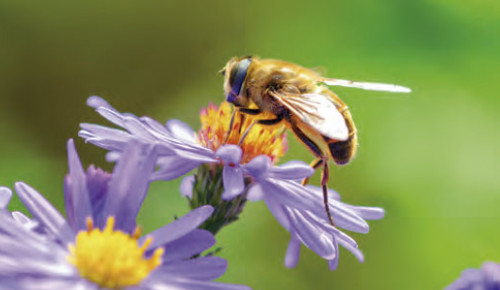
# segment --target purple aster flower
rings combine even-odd
[[[225,272],[227,264],[223,258],[208,256],[190,259],[214,245],[215,241],[211,233],[196,228],[214,212],[211,206],[201,207],[141,238],[135,222],[138,211],[147,191],[149,180],[156,163],[156,155],[154,146],[131,141],[124,149],[112,175],[91,167],[85,174],[71,139],[68,144],[69,173],[65,181],[65,196],[67,220],[41,195],[27,184],[20,182],[15,184],[16,193],[32,215],[34,220],[43,227],[44,233],[32,229],[29,218],[14,213],[10,214],[6,208],[11,195],[10,190],[0,187],[0,284],[11,289],[183,289],[248,289],[244,286],[211,282]]]
[[[277,167],[273,167],[269,158],[265,156],[258,156],[244,166],[243,170],[253,178],[254,182],[248,193],[247,198],[252,201],[263,200],[280,224],[289,231],[291,236],[284,264],[288,267],[294,267],[299,259],[301,243],[315,252],[321,257],[329,261],[330,270],[336,269],[339,256],[338,246],[339,244],[353,253],[360,262],[364,262],[364,257],[357,244],[353,239],[341,231],[337,227],[356,232],[365,233],[369,232],[369,227],[365,220],[378,219],[384,217],[384,210],[380,208],[353,206],[340,202],[338,194],[330,190],[329,204],[336,227],[331,225],[324,209],[321,189],[317,187],[300,185],[297,181],[309,176],[313,173],[313,169],[304,163],[295,161],[287,163]]]
[[[500,264],[492,262],[486,262],[482,264],[481,269],[467,269],[462,272],[460,277],[454,282],[450,285],[445,288],[445,290],[496,290],[500,289]]]
[[[106,149],[119,152],[124,145],[131,140],[139,140],[147,144],[162,144],[163,151],[159,154],[185,170],[177,170],[164,165],[162,173],[155,173],[155,180],[174,178],[186,173],[197,166],[197,171],[194,176],[185,177],[181,184],[181,194],[188,198],[191,208],[196,208],[205,204],[213,205],[215,209],[214,214],[201,226],[215,234],[224,226],[237,219],[247,199],[254,201],[263,199],[276,218],[290,232],[291,237],[285,261],[286,266],[291,267],[295,266],[299,258],[301,243],[328,261],[331,269],[337,268],[339,253],[338,248],[339,244],[351,251],[361,262],[364,258],[355,241],[336,227],[356,232],[367,233],[369,228],[365,220],[383,218],[384,209],[353,206],[340,202],[337,194],[332,191],[329,200],[329,204],[336,226],[331,226],[324,210],[322,193],[318,188],[301,186],[297,181],[309,176],[314,172],[312,168],[301,162],[292,162],[276,167],[272,165],[286,150],[285,138],[271,134],[278,129],[253,128],[242,142],[241,135],[252,123],[252,117],[235,118],[236,122],[229,133],[231,114],[229,105],[222,105],[219,109],[212,105],[201,112],[202,126],[197,139],[195,133],[185,124],[176,120],[170,120],[165,127],[147,117],[138,118],[132,115],[119,113],[103,100],[93,96],[89,102],[100,114],[126,131],[101,127],[96,125],[82,124],[80,135],[88,141]],[[190,166],[182,167],[183,162]]]
[[[208,126],[208,121],[203,122],[203,126],[199,136],[186,124],[178,120],[170,120],[164,125],[148,117],[138,117],[129,113],[120,113],[105,101],[97,96],[89,97],[87,102],[89,106],[94,107],[99,114],[122,129],[115,129],[93,124],[82,123],[79,135],[89,142],[110,151],[108,155],[108,161],[115,161],[119,159],[128,143],[133,141],[156,146],[158,170],[151,175],[151,180],[169,180],[177,178],[197,168],[199,177],[204,175],[204,179],[195,179],[195,183],[202,187],[195,196],[189,195],[191,209],[206,204],[215,206],[215,212],[202,228],[208,229],[215,234],[219,229],[237,219],[242,210],[245,203],[245,181],[241,165],[252,156],[260,152],[269,152],[270,156],[276,159],[284,153],[285,147],[284,137],[277,138],[272,136],[268,129],[261,134],[250,133],[241,146],[231,144],[223,145],[224,133],[224,126],[229,126],[231,113],[226,110],[230,107],[228,103],[218,111],[214,105],[202,111],[202,119],[217,119],[218,125],[213,128]],[[234,133],[227,139],[232,142],[237,142],[239,134]],[[264,142],[276,143],[266,147],[260,151],[258,146]],[[208,193],[206,184],[220,185],[211,188]],[[235,128],[234,132],[240,132],[239,128]],[[249,126],[250,122],[246,121],[245,126]],[[244,127],[240,123],[234,125]]]

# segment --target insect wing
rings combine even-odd
[[[271,94],[282,104],[286,107],[303,122],[309,125],[323,135],[327,137],[341,141],[344,141],[348,139],[349,135],[348,129],[344,118],[330,98],[321,94],[314,93],[304,94],[297,96],[284,96],[277,93]]]
[[[357,82],[348,80],[336,79],[325,78],[320,80],[327,85],[332,86],[338,86],[358,88],[366,90],[381,91],[401,93],[407,93],[411,92],[411,89],[402,86],[391,84],[378,83],[362,82]]]

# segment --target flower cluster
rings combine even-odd
[[[247,286],[221,283],[213,281],[225,273],[227,261],[214,255],[217,251],[205,252],[215,245],[214,235],[223,228],[238,219],[247,201],[263,201],[279,223],[291,234],[285,259],[286,267],[294,267],[299,260],[301,245],[305,246],[327,261],[330,269],[336,269],[339,261],[339,246],[346,248],[362,263],[364,257],[357,244],[344,230],[366,234],[370,230],[366,220],[380,219],[385,215],[382,208],[354,206],[341,202],[338,194],[330,189],[327,199],[336,226],[332,225],[324,209],[322,191],[319,187],[301,185],[300,181],[310,177],[315,171],[303,162],[293,161],[277,165],[278,160],[287,152],[287,142],[283,125],[263,126],[256,124],[256,118],[231,109],[229,104],[211,105],[200,112],[201,128],[197,133],[180,120],[168,120],[165,125],[153,119],[119,112],[103,99],[95,96],[88,99],[88,105],[116,126],[115,128],[94,124],[82,123],[79,135],[88,142],[108,150],[107,160],[115,163],[113,172],[109,173],[91,165],[85,172],[72,139],[67,144],[69,174],[64,179],[65,217],[38,192],[26,183],[17,182],[13,188],[32,217],[7,209],[13,191],[0,186],[0,289],[127,289],[131,290],[182,289],[248,289]],[[191,212],[145,235],[136,221],[151,182],[172,180],[183,176],[179,193],[188,200]]]
[[[484,262],[480,269],[468,269],[464,270],[459,278],[454,282],[450,285],[445,288],[445,290],[467,290],[471,289],[484,290],[491,290],[500,289],[500,264],[495,263],[491,262]]]
[[[88,102],[101,115],[123,129],[114,129],[93,124],[82,124],[80,134],[85,140],[108,150],[117,158],[122,154],[125,144],[132,141],[158,146],[163,149],[159,154],[158,165],[160,169],[153,174],[156,180],[170,180],[197,168],[195,175],[185,177],[181,185],[181,194],[187,197],[192,208],[208,204],[215,208],[213,216],[202,227],[215,234],[224,226],[237,219],[247,199],[251,201],[263,200],[276,218],[285,229],[289,231],[291,236],[284,264],[289,267],[295,266],[299,257],[301,243],[328,261],[330,269],[336,269],[338,261],[340,245],[352,252],[361,262],[365,259],[354,240],[338,228],[361,233],[368,233],[369,227],[365,220],[380,219],[385,215],[382,208],[361,207],[353,206],[340,202],[338,194],[330,190],[328,201],[336,226],[331,225],[323,206],[323,199],[319,188],[301,185],[298,181],[308,177],[315,171],[303,162],[295,161],[278,166],[273,163],[285,152],[286,144],[283,133],[270,137],[276,129],[263,127],[251,134],[246,135],[244,142],[237,142],[250,123],[245,120],[235,121],[229,137],[226,135],[231,123],[231,112],[225,103],[219,108],[212,105],[201,111],[202,127],[198,135],[187,125],[178,120],[170,120],[164,126],[148,117],[138,117],[129,113],[120,113],[99,97],[91,97]],[[176,168],[172,164],[183,164],[182,169]]]
[[[210,281],[224,274],[228,263],[222,258],[210,256],[200,257],[200,253],[216,244],[213,235],[205,230],[197,229],[214,211],[210,206],[201,207],[174,221],[144,236],[136,223],[136,217],[149,185],[149,178],[156,164],[155,147],[133,141],[124,146],[123,157],[117,162],[112,175],[91,166],[85,173],[71,139],[68,143],[68,154],[69,174],[65,177],[64,195],[67,218],[66,219],[37,191],[23,182],[16,183],[15,188],[18,196],[32,215],[32,220],[21,213],[8,211],[7,206],[12,194],[9,188],[0,187],[0,270],[0,280],[7,289],[168,289],[174,288],[187,289],[209,288],[214,289],[247,289],[245,286],[225,284]]]

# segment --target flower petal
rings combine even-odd
[[[242,150],[239,146],[230,144],[231,145],[225,145],[220,147],[216,152],[216,156],[222,160],[226,165],[231,164],[235,165],[240,163],[242,155]]]
[[[266,194],[265,194],[263,198],[269,210],[285,229],[290,230],[290,223],[287,215],[285,214],[283,205],[275,199],[272,195]]]
[[[250,187],[247,194],[247,200],[251,201],[253,202],[258,201],[264,198],[264,193],[260,184],[254,184],[250,186]]]
[[[323,197],[323,192],[322,188],[317,186],[311,185],[306,185],[306,188],[317,195],[318,196],[322,199]],[[340,196],[335,190],[328,188],[328,196],[329,200],[332,199],[340,201]]]
[[[12,196],[12,192],[9,188],[1,186],[0,187],[0,209],[6,209],[10,201]]]
[[[300,255],[301,243],[296,233],[292,230],[291,235],[291,237],[288,245],[286,254],[285,259],[285,266],[288,268],[293,268],[297,265]]]
[[[22,182],[17,182],[15,185],[16,192],[22,202],[29,211],[35,217],[55,236],[65,243],[72,241],[74,236],[73,232],[68,224],[61,214],[39,193],[34,189],[28,185]]]
[[[317,225],[315,225],[303,217],[301,212],[295,209],[286,208],[285,211],[293,227],[297,233],[300,240],[310,249],[315,252],[321,257],[325,259],[331,259],[335,258],[336,254],[336,250],[334,244],[333,236],[326,235],[323,231],[319,230]]]
[[[383,208],[375,207],[371,207],[355,206],[344,204],[344,206],[345,206],[353,211],[366,220],[377,220],[382,218],[385,216],[385,212]]]
[[[112,150],[121,151],[127,142],[133,138],[129,133],[122,130],[110,128],[103,126],[94,124],[84,123],[80,123],[80,131],[78,132],[78,136],[83,138],[85,141],[108,150]]]
[[[191,171],[200,165],[201,163],[200,161],[188,160],[175,155],[169,156],[163,156],[158,159],[158,165],[160,169],[154,172],[151,176],[151,181],[156,181],[160,180],[167,181],[175,179]]]
[[[168,121],[167,121],[165,126],[168,132],[173,136],[180,139],[188,142],[195,143],[195,133],[188,125],[181,121],[176,119],[172,119]]]
[[[262,155],[261,155],[254,158],[249,162],[243,166],[244,171],[255,179],[259,180],[267,177],[267,174],[271,167],[271,160],[268,156]]]
[[[224,191],[221,197],[225,200],[230,200],[243,192],[245,187],[244,183],[243,172],[240,167],[233,167],[226,165],[223,169],[223,177]]]
[[[95,213],[102,212],[104,204],[108,190],[110,180],[112,176],[110,173],[106,172],[99,168],[95,168],[92,164],[87,170],[86,175],[86,183],[93,212]]]
[[[64,186],[64,191],[65,205],[68,222],[76,232],[86,228],[86,217],[92,217],[92,209],[86,182],[86,176],[74,144],[73,139],[69,139],[67,143],[68,164],[69,172],[65,179]]]
[[[314,173],[314,169],[305,163],[300,161],[290,161],[280,166],[271,168],[269,177],[291,180],[300,180],[310,176]]]
[[[94,95],[95,96],[90,96],[87,100],[87,106],[94,108],[101,107],[112,108],[110,104],[102,98]]]
[[[250,290],[251,288],[245,285],[229,284],[217,282],[206,281],[202,281],[193,279],[189,279],[178,277],[171,277],[166,282],[160,283],[153,281],[148,282],[146,286],[148,286],[147,290],[168,290],[172,289],[193,290],[201,290],[199,289],[208,290]]]
[[[96,226],[103,227],[106,223],[108,216],[115,216],[116,221],[115,228],[128,232],[132,232],[136,225],[136,218],[141,205],[146,195],[149,184],[149,179],[154,169],[156,161],[156,154],[153,146],[135,142],[131,142],[124,150],[123,157],[118,162],[114,169],[102,211],[96,218],[97,219]]]
[[[162,278],[168,278],[168,276],[180,277],[184,278],[200,280],[210,280],[215,279],[223,275],[227,269],[227,261],[221,257],[201,257],[189,260],[181,261],[169,264],[163,265],[156,269],[151,278],[153,279],[162,280]]]
[[[207,249],[213,246],[216,242],[214,236],[208,231],[200,229],[196,229],[191,232],[173,241],[169,242],[163,246],[165,250],[163,257],[163,263],[165,264],[188,259],[196,255],[201,253]]]
[[[168,243],[178,239],[186,235],[197,228],[200,225],[208,219],[213,212],[213,206],[206,205],[195,209],[190,212],[182,217],[154,231],[147,235],[152,237],[152,241],[147,250],[158,248],[157,247]],[[141,245],[145,242],[145,237],[142,237],[139,241]]]
[[[193,193],[193,188],[195,180],[195,176],[193,175],[188,175],[190,176],[185,176],[182,180],[180,186],[180,190],[181,196],[191,198]]]

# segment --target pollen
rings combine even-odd
[[[141,233],[140,227],[136,229],[132,235],[119,231],[115,231],[114,226],[115,222],[114,217],[109,217],[106,226],[102,231],[98,228],[93,228],[93,224],[92,219],[87,218],[87,231],[80,231],[77,235],[75,245],[69,245],[70,254],[67,260],[76,267],[80,275],[88,280],[93,282],[102,288],[113,289],[121,289],[125,287],[137,285],[162,263],[162,257],[164,250],[161,248],[156,249],[149,258],[145,258],[145,252],[152,240],[149,236],[141,247],[139,246],[138,239]]]
[[[242,163],[246,163],[258,155],[267,155],[275,162],[286,153],[288,146],[283,124],[279,124],[270,126],[255,124],[248,132],[240,145],[240,141],[247,130],[253,122],[259,119],[272,119],[272,116],[266,116],[262,114],[254,116],[237,112],[233,122],[233,128],[229,131],[232,113],[231,105],[224,101],[219,107],[210,103],[207,108],[203,108],[200,113],[200,117],[202,126],[198,134],[198,139],[201,144],[209,149],[216,150],[221,146],[225,144],[239,144],[243,152]]]

